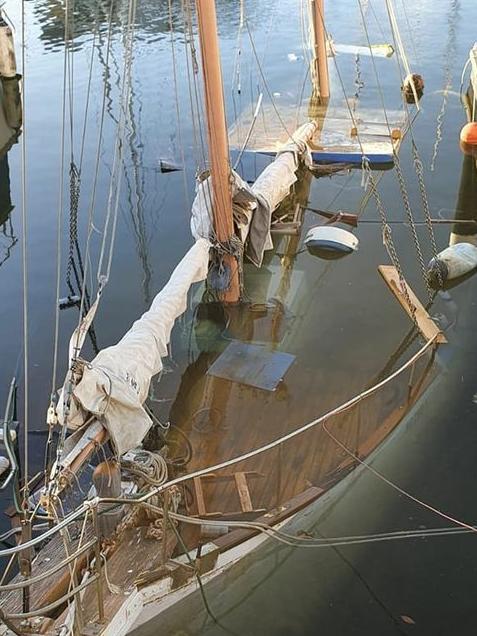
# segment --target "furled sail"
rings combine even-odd
[[[98,418],[108,431],[117,453],[121,454],[140,444],[151,425],[152,421],[143,406],[148,394],[151,379],[162,369],[162,357],[167,356],[167,347],[175,320],[186,310],[188,293],[192,284],[204,280],[207,274],[210,242],[200,237],[174,270],[168,282],[154,299],[149,310],[138,320],[117,344],[101,351],[91,362],[83,365],[81,378],[74,388],[67,424],[69,428],[80,428],[92,414]]]
[[[289,193],[292,186],[297,180],[297,171],[302,160],[309,165],[311,161],[308,144],[317,129],[317,122],[308,122],[295,131],[288,143],[279,150],[274,161],[265,168],[251,187],[233,170],[231,175],[234,219],[238,227],[246,256],[257,267],[261,266],[264,252],[273,247],[270,231],[272,213]],[[213,234],[211,208],[212,192],[210,176],[199,183],[192,209],[191,230],[194,238],[205,237],[211,238]]]

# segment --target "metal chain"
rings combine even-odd
[[[412,140],[412,146],[413,160],[419,186],[422,204],[425,220],[429,235],[433,258],[437,258],[438,254],[438,250],[432,223],[430,210],[424,178],[424,167],[414,140]],[[442,276],[441,270],[437,267],[437,274],[439,286],[442,289],[444,282]],[[432,299],[434,296],[436,291],[432,290]]]
[[[375,178],[371,171],[368,160],[364,160],[363,167],[367,174],[367,179],[370,186],[370,191],[375,200],[376,206],[382,222],[382,227],[383,243],[394,267],[398,274],[401,289],[409,308],[413,322],[417,324],[415,316],[416,309],[410,298],[400,262],[394,243],[392,236],[392,231],[387,219],[386,211],[378,190]]]
[[[80,190],[80,174],[73,160],[70,165],[70,203],[69,236],[69,246],[68,259],[66,271],[66,282],[71,292],[74,293],[74,289],[71,280],[71,275],[74,265],[74,254],[75,246],[78,241],[78,232],[77,228],[78,218],[78,210]]]
[[[422,161],[420,158],[417,147],[414,141],[412,141],[413,162],[414,162],[415,169],[418,180],[425,220],[428,229],[432,251],[434,258],[438,254],[436,242],[432,224],[431,215],[424,178],[424,170]]]
[[[409,199],[409,198],[398,156],[395,153],[395,163],[396,173],[400,188],[405,210],[410,226],[415,248],[418,258],[423,279],[425,283],[429,299],[433,298],[433,291],[430,286],[427,274],[427,269],[424,260],[416,227],[414,217]]]

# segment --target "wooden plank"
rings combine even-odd
[[[344,118],[339,118],[327,117],[325,122],[324,131],[329,134],[334,133],[344,134],[349,137],[357,136],[356,131],[353,135],[353,130],[355,125],[360,137],[365,136],[380,136],[388,138],[391,137],[390,130],[401,130],[403,122],[389,122],[389,127],[387,121],[364,121],[360,118],[353,121],[349,115]]]
[[[240,504],[243,512],[253,512],[253,507],[245,473],[241,472],[236,472],[234,476],[240,501]]]
[[[193,479],[196,498],[197,510],[199,516],[206,516],[207,512],[205,504],[204,494],[202,484],[201,477],[196,477]]]
[[[421,332],[428,341],[435,338],[437,343],[442,344],[447,343],[446,337],[432,319],[413,291],[405,281],[401,281],[405,286],[410,301],[414,309],[414,317],[418,327]],[[397,270],[394,266],[386,265],[379,265],[378,270],[389,288],[411,319],[414,319],[405,294],[401,287],[401,283]]]
[[[275,525],[286,519],[311,504],[323,494],[324,489],[312,486],[279,507],[254,520],[259,523],[264,523],[268,525]],[[259,533],[259,530],[251,529],[239,529],[222,536],[214,540],[214,545],[222,552],[235,546]]]

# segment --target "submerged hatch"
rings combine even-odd
[[[277,351],[273,351],[263,346],[245,343],[238,341],[233,341],[209,368],[207,374],[220,378],[269,391],[275,390],[294,361],[296,357],[291,354]]]

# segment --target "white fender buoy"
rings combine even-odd
[[[461,277],[470,272],[477,267],[477,247],[469,243],[460,242],[447,247],[429,262],[427,275],[431,286],[437,288],[447,281]]]
[[[344,229],[325,225],[311,228],[308,232],[305,238],[305,245],[310,254],[328,260],[340,258],[357,250],[359,241],[355,235]]]
[[[0,477],[10,468],[10,464],[9,460],[5,457],[4,456],[0,456]]]

